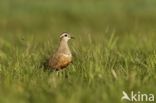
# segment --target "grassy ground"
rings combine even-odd
[[[127,0],[129,1],[121,0],[92,0],[88,1],[82,0],[69,0],[65,1],[53,0],[33,0],[29,1],[25,0],[1,0],[0,3],[0,103],[115,103],[121,103],[122,91],[140,91],[143,93],[151,93],[156,94],[156,46],[155,39],[156,41],[156,0]],[[45,71],[40,66],[43,61],[55,50],[58,45],[58,35],[65,31],[69,32],[77,38],[69,43],[74,56],[74,63],[65,70],[58,73]]]

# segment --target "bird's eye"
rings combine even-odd
[[[64,36],[67,37],[67,35]]]

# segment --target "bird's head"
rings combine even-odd
[[[60,39],[63,40],[67,41],[71,39],[73,39],[75,38],[69,35],[71,34],[69,34],[65,32],[66,33],[62,33],[60,36]]]

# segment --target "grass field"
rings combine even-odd
[[[130,92],[132,91],[144,93],[152,93],[156,95],[156,36],[156,0],[77,0],[68,0],[64,1],[58,0],[0,0],[0,103],[121,103],[122,91]],[[74,62],[65,70],[58,72],[60,73],[54,72],[44,71],[41,65],[44,60],[50,56],[57,48],[59,40],[58,35],[63,32],[68,32],[76,38],[69,43],[74,56]]]

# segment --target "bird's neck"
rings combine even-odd
[[[61,39],[59,46],[58,51],[65,54],[69,54],[70,55],[71,54],[70,49],[68,45],[68,41],[62,40]]]

